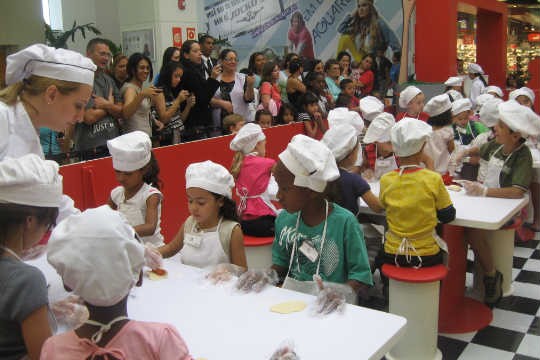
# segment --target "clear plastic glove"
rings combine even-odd
[[[373,170],[368,168],[369,169],[364,170],[361,175],[367,182],[372,182],[376,180],[375,177],[374,171]]]
[[[462,184],[465,189],[466,193],[466,195],[473,196],[485,197],[487,194],[488,188],[482,184],[478,182],[474,182],[466,180],[460,180],[459,183]]]
[[[144,255],[145,259],[145,264],[152,269],[162,268],[163,264],[163,259],[161,254],[153,244],[148,243],[144,245],[145,247]]]
[[[277,350],[273,353],[271,358],[269,359],[272,360],[297,360],[301,359],[297,355],[294,350],[294,343],[290,340],[286,340],[288,341],[283,342]]]
[[[354,290],[349,285],[325,282],[316,274],[313,278],[316,283],[319,290],[316,300],[315,307],[315,312],[321,314],[329,314],[335,311],[343,312],[348,298],[355,298]]]
[[[64,299],[54,303],[51,305],[51,309],[58,323],[66,326],[71,329],[76,328],[83,324],[89,317],[88,309],[87,308],[79,297],[75,295],[70,295]]]
[[[248,270],[241,275],[237,281],[236,288],[242,291],[247,292],[260,292],[267,284],[271,285],[275,285],[279,282],[279,277],[277,273],[274,269],[266,269],[264,270]]]
[[[222,263],[224,264],[219,264],[212,268],[205,278],[215,284],[222,282],[226,282],[232,279],[233,276],[239,277],[245,270],[244,268],[233,264],[227,263]]]

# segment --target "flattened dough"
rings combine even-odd
[[[447,187],[448,190],[459,192],[463,188],[458,185],[453,184],[448,186]]]
[[[287,314],[295,312],[299,312],[305,309],[307,305],[304,301],[287,301],[289,302],[285,302],[274,305],[269,309],[273,312],[274,312],[282,314]]]
[[[148,271],[148,276],[149,280],[153,280],[154,281],[166,279],[168,277],[168,273],[166,273],[163,275],[159,275],[156,273],[152,271]]]

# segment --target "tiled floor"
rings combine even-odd
[[[444,360],[476,360],[480,359],[499,360],[517,360],[540,359],[540,240],[532,240],[524,243],[516,243],[514,254],[513,277],[513,285],[514,291],[512,295],[503,299],[493,310],[493,321],[489,326],[477,332],[457,335],[453,334],[439,334],[438,345],[442,352]],[[472,276],[468,273],[467,280],[468,285],[472,285]]]
[[[444,360],[523,360],[540,359],[540,241],[535,239],[524,243],[516,243],[514,254],[513,279],[513,294],[503,299],[493,310],[493,321],[488,327],[476,332],[461,334],[439,334],[438,341],[438,347],[442,351]],[[472,287],[472,273],[467,273],[467,285]],[[382,310],[380,302],[371,305]],[[472,269],[472,261],[469,261],[469,269]],[[472,259],[472,251],[468,257]]]

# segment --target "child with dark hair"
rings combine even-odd
[[[298,121],[303,121],[304,123],[306,134],[310,137],[315,139],[320,140],[327,129],[326,125],[324,124],[320,109],[318,103],[319,99],[316,95],[310,92],[306,92],[300,99],[300,103],[302,106],[303,112],[298,113]]]
[[[159,178],[159,166],[151,150],[151,141],[148,135],[140,131],[136,131],[121,136],[107,142],[108,149],[111,154],[116,178],[120,185],[112,190],[108,203],[110,207],[122,213],[133,227],[142,240],[158,246],[163,244],[163,237],[160,231],[162,193],[160,192],[161,182]]]
[[[355,96],[355,85],[353,80],[349,78],[347,78],[340,81],[340,87],[341,91],[340,95],[343,94],[350,96],[350,103],[346,106],[352,109],[359,109],[359,98]]]
[[[233,177],[225,167],[210,161],[189,164],[186,170],[186,190],[190,215],[184,222],[171,242],[159,248],[159,252],[165,257],[171,257],[180,251],[182,263],[200,268],[204,268],[226,263],[230,263],[243,268],[247,268],[243,240],[243,234],[240,226],[235,203],[232,199],[232,189],[235,185]]]
[[[295,108],[295,107],[288,103],[283,103],[279,111],[276,120],[277,125],[282,124],[286,124],[293,123],[297,121],[297,112]]]
[[[272,115],[268,110],[262,109],[257,111],[255,114],[255,118],[254,122],[264,129],[269,128],[272,126],[273,119]]]

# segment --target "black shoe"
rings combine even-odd
[[[485,304],[491,307],[495,306],[499,302],[502,297],[502,284],[503,278],[502,274],[497,270],[494,276],[488,276],[484,275],[484,280],[485,296],[484,300]]]

